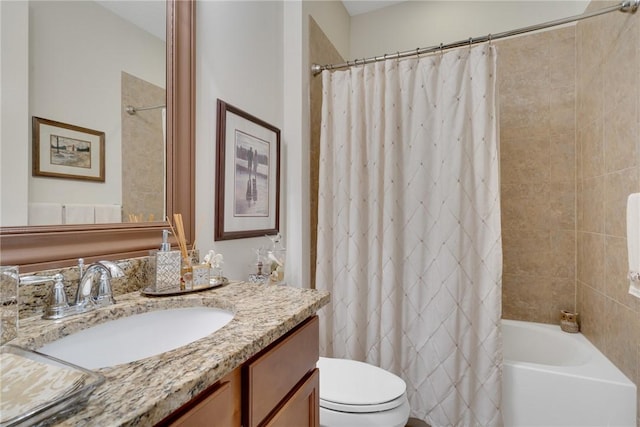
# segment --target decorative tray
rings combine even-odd
[[[10,344],[0,346],[0,363],[2,367],[0,374],[1,389],[0,394],[0,427],[27,426],[44,426],[53,424],[70,415],[84,406],[92,392],[105,381],[104,377],[100,374],[55,358]]]
[[[195,286],[191,289],[184,289],[174,288],[161,291],[157,291],[151,287],[148,287],[141,290],[141,294],[145,296],[173,296],[203,291],[219,287],[225,285],[229,283],[229,281],[226,277],[222,277],[222,280],[210,279],[209,285],[200,286],[196,287]]]

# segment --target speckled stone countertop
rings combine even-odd
[[[158,422],[205,389],[226,375],[320,309],[329,302],[329,293],[322,291],[281,286],[269,286],[238,282],[220,288],[178,296],[149,298],[135,292],[120,296],[115,305],[58,321],[44,320],[34,316],[20,321],[19,336],[9,343],[34,350],[53,340],[107,320],[157,309],[177,307],[210,306],[229,309],[235,313],[233,320],[217,332],[183,347],[156,356],[125,364],[97,370],[106,377],[106,382],[93,392],[86,407],[57,425],[66,426],[151,426]]]

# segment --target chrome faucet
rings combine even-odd
[[[110,261],[97,261],[84,270],[84,260],[78,259],[80,277],[73,305],[68,303],[63,281],[63,275],[59,273],[53,276],[27,276],[20,279],[22,284],[38,284],[55,281],[43,313],[43,319],[59,319],[76,314],[84,313],[101,306],[107,306],[115,303],[111,287],[111,278],[124,277],[124,271],[117,264]],[[98,275],[99,279],[98,285],[94,286]]]
[[[110,261],[99,261],[90,265],[81,275],[76,292],[75,301],[73,305],[79,309],[82,307],[87,307],[92,305],[103,306],[114,304],[115,300],[112,293],[111,282],[111,278],[124,277],[124,271],[116,264]],[[99,285],[95,291],[93,285],[99,272]],[[79,259],[79,265],[84,265]]]

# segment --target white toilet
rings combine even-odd
[[[391,373],[375,366],[362,362],[344,359],[320,357],[317,366],[320,371],[320,427],[404,427],[409,417],[410,410],[406,390],[406,384],[402,379]]]

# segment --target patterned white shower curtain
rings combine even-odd
[[[407,382],[412,415],[436,426],[501,426],[501,276],[502,272],[496,96],[496,51],[492,45],[482,45],[421,58],[386,61],[332,73],[324,71],[320,165],[317,288],[331,291],[331,303],[321,313],[321,350],[323,355],[365,361],[394,372]]]

